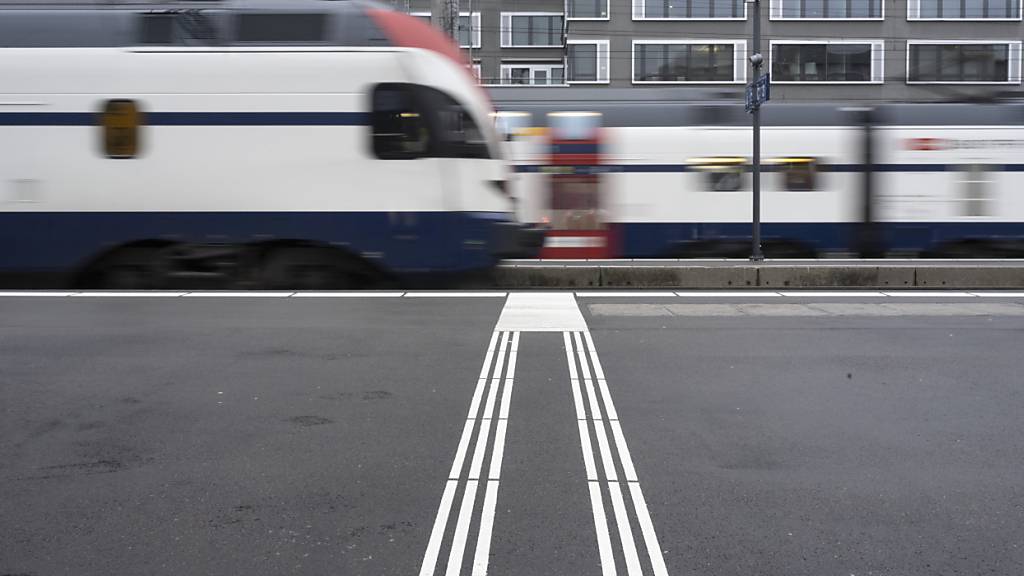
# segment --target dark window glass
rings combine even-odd
[[[830,82],[871,82],[872,53],[870,44],[778,44],[773,46],[773,76],[779,81]]]
[[[468,47],[472,45],[472,40],[474,36],[478,36],[480,31],[476,27],[472,25],[472,21],[470,16],[460,16],[459,20],[458,37],[460,46],[464,47]]]
[[[1003,18],[1016,18],[1018,11],[1018,0],[920,0],[919,13],[921,18],[968,19]]]
[[[707,82],[730,82],[734,80],[733,44],[638,44],[635,51],[634,76],[635,81],[672,82],[700,81]]]
[[[598,81],[598,76],[597,55],[598,45],[592,44],[569,44],[568,49],[568,81]]]
[[[826,18],[831,19],[854,18],[881,18],[882,12],[881,0],[782,0],[782,18]]]
[[[743,13],[742,1],[733,0],[646,0],[644,7],[644,18],[726,18],[741,17]]]
[[[424,109],[428,110],[434,136],[434,151],[433,155],[443,157],[472,158],[489,158],[490,156],[485,137],[468,111],[449,95],[433,88],[419,87]]]
[[[139,144],[139,127],[141,123],[141,115],[134,100],[116,99],[106,101],[101,116],[101,121],[103,133],[103,148],[107,157],[117,159],[135,158],[138,154]]]
[[[803,158],[784,161],[782,172],[785,190],[790,191],[812,191],[816,189],[816,169],[817,161],[812,158]]]
[[[939,45],[911,45],[909,80],[925,82],[1006,82],[1009,78],[1009,47],[1005,44],[976,45],[972,44],[943,44]]]
[[[430,134],[427,123],[417,99],[415,89],[408,85],[392,85],[384,84],[376,87],[372,95],[372,106],[371,119],[373,152],[380,159],[412,159],[426,156],[429,150]]]
[[[608,16],[607,9],[607,0],[568,0],[567,4],[568,12],[567,16],[570,18],[605,18]]]
[[[327,15],[323,14],[305,13],[307,14],[240,14],[237,18],[237,39],[241,42],[264,42],[277,43],[322,42],[326,40],[327,24]]]
[[[561,16],[512,16],[512,46],[560,46],[562,42],[561,38],[563,25]]]
[[[142,14],[140,19],[139,38],[140,44],[149,45],[168,45],[174,43],[174,14]]]

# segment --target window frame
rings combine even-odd
[[[1008,18],[961,17],[957,18],[943,17],[921,17],[920,0],[908,0],[907,5],[907,9],[906,20],[911,22],[924,21],[941,22],[945,21],[952,22],[1020,22],[1024,13],[1024,0],[1017,0],[1018,4],[1017,9],[1017,16]]]
[[[632,40],[631,47],[631,83],[637,85],[705,85],[728,84],[742,84],[746,82],[747,74],[747,40],[727,39],[674,39],[670,40],[648,39]],[[728,81],[682,80],[668,80],[662,81],[636,80],[636,45],[703,45],[705,44],[733,44],[733,80]]]
[[[565,72],[566,64],[564,61],[557,63],[549,61],[539,62],[503,62],[500,63],[499,72],[499,86],[517,86],[534,87],[557,86],[565,86]],[[504,83],[505,71],[514,68],[526,68],[530,70],[530,83],[524,84]],[[534,73],[538,70],[547,70],[549,81],[551,76],[551,71],[559,67],[562,71],[563,83],[559,84],[537,84],[533,82],[534,78]]]
[[[646,4],[647,0],[632,0],[632,20],[641,22],[645,21],[654,22],[681,21],[746,21],[748,17],[748,0],[741,0],[742,8],[743,11],[742,16],[714,17],[647,17],[645,13]],[[702,0],[686,0],[690,2]]]
[[[499,34],[500,48],[563,48],[565,44],[565,24],[566,20],[564,12],[522,11],[523,12],[509,11],[504,11],[500,13],[500,26]],[[518,45],[514,44],[514,24],[513,22],[515,17],[532,17],[534,16],[557,17],[562,17],[562,28],[559,34],[563,39],[563,44],[538,44]]]
[[[460,21],[462,17],[470,17],[470,24],[472,28],[471,33],[472,46],[460,43],[460,48],[465,49],[471,48],[476,49],[482,48],[481,19],[481,12],[477,11],[470,12],[466,11],[459,11]],[[426,18],[429,24],[431,12],[410,12],[408,15],[419,18]]]
[[[1021,85],[1021,58],[1022,41],[1018,40],[932,40],[907,40],[906,46],[905,77],[906,84],[913,85]],[[981,81],[911,80],[911,45],[980,45],[984,46],[997,45],[1007,45],[1007,68],[1008,81]]]
[[[885,21],[885,0],[881,0],[880,5],[881,12],[879,16],[873,17],[803,17],[788,17],[784,15],[783,3],[787,0],[770,0],[769,15],[769,21],[820,22],[860,22]]]
[[[603,85],[610,84],[611,71],[610,56],[610,41],[607,39],[566,39],[565,67],[564,76],[566,85]],[[570,67],[569,62],[568,45],[585,44],[597,46],[596,59],[596,75],[597,79],[593,81],[574,81],[569,78],[569,73]],[[601,78],[601,69],[602,47],[603,47],[604,60],[606,73],[603,81]]]
[[[567,0],[564,18],[565,22],[576,21],[610,21],[610,0],[604,0],[605,4],[605,9],[606,17],[572,17],[568,16],[569,11],[568,8],[568,2]]]
[[[770,40],[769,45],[767,69],[773,76],[771,80],[772,84],[791,85],[880,85],[885,83],[884,69],[885,59],[885,47],[884,40],[877,39],[851,40],[787,40]],[[818,80],[809,81],[793,80],[777,80],[774,75],[774,47],[778,45],[835,45],[861,45],[866,44],[871,46],[871,62],[870,81],[854,81],[846,80],[840,81]]]

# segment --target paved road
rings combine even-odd
[[[1024,574],[1024,400],[1019,361],[1024,335],[1024,295],[771,293],[726,294],[484,294],[309,298],[290,295],[44,297],[0,296],[0,574],[474,574],[611,574],[775,575]]]

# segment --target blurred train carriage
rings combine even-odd
[[[513,204],[504,187],[508,173],[490,115],[494,111],[448,39],[414,18],[360,0],[266,2],[228,1],[144,5],[112,4],[94,10],[0,8],[0,272],[8,276],[41,272],[85,285],[139,287],[166,285],[178,279],[213,279],[215,285],[316,288],[349,286],[373,279],[489,269],[503,257],[528,254],[537,237],[514,221]]]
[[[882,104],[869,109],[832,104],[792,104],[772,102],[763,109],[762,217],[765,252],[770,257],[809,257],[833,255],[904,256],[1024,257],[1024,104]],[[501,134],[518,173],[512,187],[524,221],[546,223],[550,228],[542,254],[547,257],[748,257],[751,214],[750,120],[735,95],[670,88],[597,89],[573,88],[491,88]],[[566,124],[587,127],[573,134]]]

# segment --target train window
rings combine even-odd
[[[174,33],[173,35],[174,22],[176,15],[172,13],[166,13],[162,14],[140,14],[139,43],[145,45],[168,45],[174,43]]]
[[[138,154],[139,144],[139,128],[142,116],[135,101],[122,99],[106,101],[101,115],[103,136],[103,148],[107,157],[115,159],[135,158]]]
[[[812,191],[817,189],[817,159],[813,158],[798,157],[778,159],[777,163],[781,166],[780,170],[782,174],[784,183],[784,189],[788,191]]]
[[[989,192],[992,182],[992,176],[985,165],[972,164],[962,167],[963,171],[961,177],[962,188],[963,214],[969,217],[981,217],[989,215],[990,204],[992,199]]]
[[[690,159],[690,163],[695,165],[697,170],[706,174],[708,189],[714,191],[738,191],[743,189],[746,159],[741,157],[715,157],[707,158]]]
[[[437,138],[437,155],[443,157],[472,158],[490,158],[487,143],[483,133],[468,111],[450,96],[435,89],[423,87],[421,91],[425,107],[431,111],[435,127],[434,131]]]
[[[372,108],[371,119],[373,152],[380,159],[414,159],[426,156],[429,150],[430,136],[426,119],[421,113],[413,86],[398,84],[381,84],[376,87],[372,95]]]
[[[509,141],[513,140],[518,136],[525,133],[530,126],[531,122],[531,114],[526,112],[502,111],[494,113],[495,127],[504,140]]]
[[[241,42],[286,43],[326,42],[328,14],[319,13],[293,13],[289,14],[275,13],[258,13],[256,14],[238,14],[237,19],[237,40]]]

